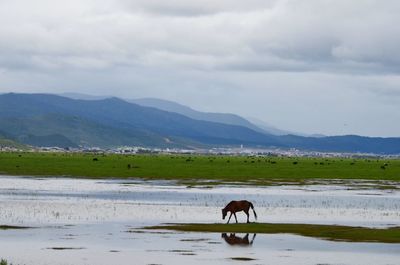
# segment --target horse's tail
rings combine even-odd
[[[252,203],[250,201],[250,206],[253,211],[255,219],[257,220],[257,215],[254,209],[254,207]]]

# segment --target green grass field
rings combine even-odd
[[[336,241],[361,242],[400,243],[400,227],[390,228],[384,229],[346,226],[324,225],[298,224],[283,224],[261,223],[252,223],[248,224],[183,224],[167,225],[147,227],[144,229],[161,230],[169,230],[193,232],[209,232],[232,233],[253,233],[272,234],[285,233]]]
[[[279,181],[300,183],[306,180],[343,179],[385,180],[400,181],[400,160],[348,159],[299,158],[220,156],[159,155],[118,155],[55,153],[25,153],[0,153],[0,174],[35,176],[62,176],[92,178],[133,178],[178,180],[187,183],[193,183],[204,180],[215,180],[214,184],[234,182],[243,182],[268,185],[269,183]]]

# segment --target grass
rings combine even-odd
[[[229,259],[239,261],[251,261],[256,260],[256,259],[245,257],[232,257]]]
[[[15,229],[29,229],[30,227],[17,226],[1,225],[0,226],[0,230],[4,230]]]
[[[234,233],[276,234],[285,233],[317,238],[335,241],[362,242],[396,243],[400,243],[400,227],[388,228],[384,229],[346,226],[324,225],[300,224],[283,224],[261,223],[251,223],[249,224],[171,224],[158,226],[146,227],[146,229],[155,229],[170,230],[192,232],[218,232],[223,233],[227,232]]]
[[[46,249],[55,250],[82,250],[86,248],[78,247],[79,248],[73,247],[50,247],[52,248],[48,248]]]
[[[86,178],[135,178],[176,180],[189,184],[195,184],[199,181],[211,180],[215,184],[224,183],[243,182],[267,185],[272,182],[276,183],[277,181],[301,183],[303,181],[329,179],[339,179],[343,180],[350,179],[377,180],[400,181],[400,160],[356,159],[342,159],[267,157],[219,156],[161,155],[128,155],[64,153],[1,152],[0,157],[0,174],[36,176],[64,176]]]

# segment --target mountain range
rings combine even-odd
[[[258,132],[269,133],[253,124],[247,120],[235,114],[225,113],[220,113],[202,112],[194,110],[192,108],[170,101],[153,98],[142,98],[140,99],[129,100],[129,102],[137,104],[143,106],[151,107],[159,109],[170,112],[178,113],[193,119],[197,120],[201,120],[232,125],[234,125],[246,127]]]
[[[123,99],[132,103],[147,107],[151,107],[170,112],[181,114],[195,120],[201,120],[220,123],[234,125],[243,126],[262,133],[277,135],[298,134],[276,128],[258,119],[252,119],[251,121],[235,114],[227,113],[223,113],[203,112],[195,110],[189,107],[172,101],[155,98],[140,98],[138,99]],[[109,97],[103,96],[94,96],[77,93],[65,93],[61,95],[74,99],[93,100],[105,99]]]
[[[385,138],[354,136],[308,137],[293,135],[274,135],[239,116],[232,114],[200,113],[184,106],[180,105],[181,110],[174,109],[175,105],[167,104],[162,107],[154,99],[124,100],[117,98],[81,99],[48,94],[20,94],[10,93],[0,95],[0,131],[3,138],[10,139],[21,143],[38,146],[50,146],[69,147],[86,146],[115,147],[125,145],[131,146],[136,145],[152,147],[170,147],[193,148],[217,146],[237,146],[242,145],[256,147],[266,147],[297,148],[307,150],[350,152],[368,152],[390,154],[400,154],[400,138]]]

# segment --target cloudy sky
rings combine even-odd
[[[96,95],[112,95],[127,98],[154,97],[173,100],[203,111],[232,112],[248,117],[256,117],[282,129],[306,133],[321,133],[329,135],[356,134],[374,136],[400,136],[400,0],[303,0],[200,0],[73,0],[65,1],[43,0],[0,0],[0,92],[36,92],[57,93],[72,92]]]

